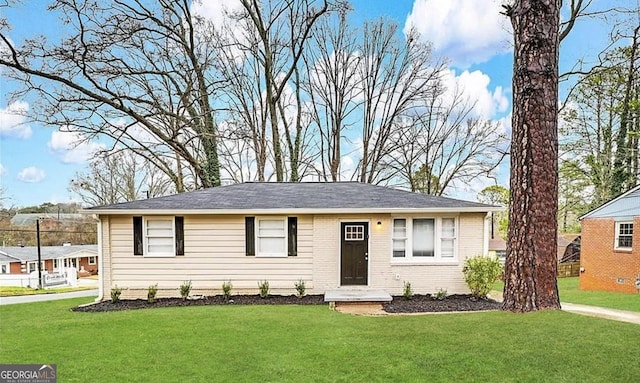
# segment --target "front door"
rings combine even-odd
[[[368,281],[367,275],[368,271],[368,222],[343,222],[341,225],[341,285],[367,285]]]

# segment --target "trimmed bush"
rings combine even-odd
[[[260,297],[263,298],[267,298],[269,291],[269,283],[267,280],[263,280],[265,281],[258,282],[259,292]]]
[[[229,281],[225,282],[223,282],[222,287],[224,297],[227,302],[230,299],[232,290],[232,283]]]
[[[156,296],[158,289],[158,285],[157,283],[153,285],[149,285],[147,299],[148,303],[154,303],[156,300]]]
[[[502,266],[497,258],[493,258],[485,256],[477,256],[466,259],[464,264],[463,271],[466,283],[474,297],[479,298],[485,298],[491,290],[493,285],[498,279],[502,272]]]
[[[436,291],[436,292],[433,296],[434,299],[442,301],[443,300],[445,300],[448,294],[446,289],[441,288]]]
[[[407,300],[408,300],[412,299],[413,295],[413,292],[412,287],[410,282],[406,281],[404,282],[403,293],[403,297]]]
[[[305,294],[306,288],[305,281],[301,279],[299,281],[295,282],[295,288],[297,292],[297,296],[300,298],[302,298]]]
[[[188,297],[192,288],[192,282],[190,281],[184,281],[180,288],[179,287],[180,294],[183,300],[186,300]]]
[[[122,288],[119,288],[117,285],[113,288],[112,288],[110,293],[111,299],[113,303],[116,303],[120,301],[120,296],[122,292]]]

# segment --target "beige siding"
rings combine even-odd
[[[103,271],[105,299],[109,299],[110,288],[116,285],[124,289],[122,298],[145,297],[148,286],[157,283],[160,296],[177,296],[179,284],[191,279],[195,293],[220,294],[223,281],[232,281],[234,293],[257,293],[257,281],[268,280],[275,294],[291,294],[295,292],[294,283],[300,279],[305,280],[309,294],[323,294],[326,290],[340,288],[340,221],[369,221],[370,234],[369,251],[369,288],[383,289],[393,294],[401,294],[404,281],[410,281],[415,293],[432,293],[443,287],[450,293],[468,292],[461,271],[464,259],[483,252],[485,213],[471,213],[458,215],[458,254],[456,262],[426,264],[422,263],[399,264],[392,259],[391,250],[392,214],[367,215],[307,215],[298,217],[298,257],[266,258],[245,255],[244,215],[216,216],[211,215],[185,216],[185,255],[168,258],[133,256],[133,228],[131,216],[102,217]]]
[[[124,289],[122,297],[144,297],[149,286],[158,283],[159,296],[177,296],[179,285],[188,280],[192,281],[194,293],[212,294],[221,292],[222,282],[231,281],[234,293],[249,292],[256,293],[258,281],[268,280],[273,293],[283,293],[290,294],[295,292],[294,283],[302,278],[310,289],[313,285],[312,276],[312,221],[310,216],[298,216],[298,257],[265,258],[245,255],[245,226],[244,216],[201,216],[185,216],[184,222],[185,244],[185,255],[173,257],[149,257],[133,255],[133,231],[132,216],[112,217],[111,229],[112,237],[111,243],[112,271],[111,286],[118,286]]]

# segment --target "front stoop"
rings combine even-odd
[[[385,291],[381,290],[375,290],[337,289],[335,290],[330,290],[325,292],[324,299],[325,302],[343,303],[373,303],[388,302],[392,301],[391,295]]]
[[[329,302],[330,306],[339,312],[348,314],[361,315],[386,315],[383,309],[383,303],[392,301],[391,295],[382,290],[352,289],[346,289],[341,289],[325,291],[324,301]]]

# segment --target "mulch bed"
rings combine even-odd
[[[497,310],[501,309],[501,303],[491,299],[479,299],[469,295],[450,295],[442,300],[438,300],[427,294],[428,295],[414,295],[409,301],[403,297],[394,296],[393,301],[383,304],[383,310],[389,313],[408,313],[431,312],[455,312],[474,311]]]
[[[294,295],[286,296],[270,296],[261,299],[259,295],[234,295],[228,302],[222,295],[184,300],[177,298],[159,298],[152,304],[143,299],[129,300],[122,300],[115,303],[108,301],[72,308],[72,311],[83,312],[103,312],[168,307],[215,305],[288,305],[294,304],[299,305],[320,305],[325,304],[323,295],[307,295],[301,298]],[[400,297],[393,297],[393,301],[383,304],[384,311],[391,313],[443,312],[470,311],[496,310],[500,309],[500,303],[490,299],[475,299],[469,295],[451,295],[442,300],[437,300],[428,295],[414,295],[410,300]]]

